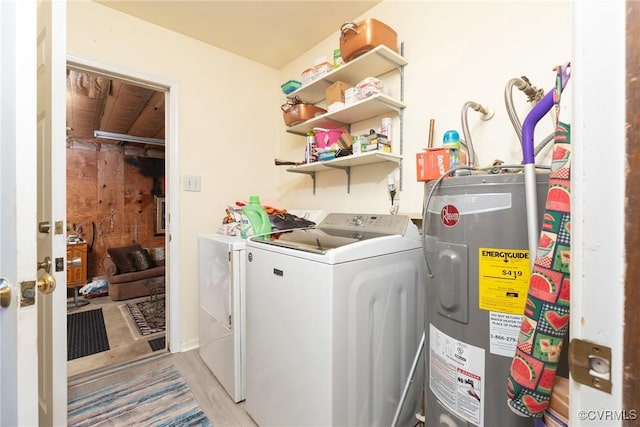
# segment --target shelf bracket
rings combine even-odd
[[[343,169],[345,172],[347,176],[347,193],[350,194],[350,190],[351,174],[351,167],[348,167]]]
[[[316,193],[316,171],[306,171],[300,170],[290,169],[287,171],[299,173],[306,175],[307,175],[312,179],[313,185],[313,195],[317,194]]]
[[[403,176],[403,169],[404,149],[403,144],[404,146],[404,137],[403,139],[404,131],[404,109],[399,112],[399,116],[400,134],[399,148],[401,159],[398,163],[399,175],[399,191],[403,191],[403,183],[404,185]]]
[[[347,177],[347,193],[350,194],[351,171],[351,166],[342,166],[327,164],[326,166],[331,168],[343,170],[346,173]]]
[[[400,154],[402,158],[398,164],[399,172],[399,191],[403,191],[403,186],[404,182],[403,177],[403,170],[404,148],[404,109],[400,109],[399,114],[400,135],[399,148]],[[400,79],[400,99],[404,104],[404,99],[405,87],[404,83],[405,77],[405,73],[404,66],[399,67]],[[404,42],[400,42],[400,54],[404,57]]]

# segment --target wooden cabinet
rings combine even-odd
[[[87,282],[87,242],[81,243],[73,243],[67,244],[67,262],[78,256],[81,260],[81,266],[75,267],[67,266],[67,287],[72,288],[84,286]]]

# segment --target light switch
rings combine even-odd
[[[185,175],[184,178],[184,190],[187,191],[197,192],[201,191],[201,177],[199,176]]]

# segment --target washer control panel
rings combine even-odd
[[[325,218],[316,228],[323,228],[341,230],[356,230],[375,233],[393,235],[404,235],[410,220],[408,216],[401,215],[375,214],[358,214],[336,213],[330,213]]]

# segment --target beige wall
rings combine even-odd
[[[480,114],[472,110],[467,115],[473,143],[482,167],[497,159],[520,164],[522,156],[519,142],[507,114],[504,99],[504,90],[509,79],[526,75],[533,84],[547,91],[555,84],[555,75],[552,68],[571,59],[571,5],[569,1],[389,1],[384,2],[358,18],[377,18],[397,30],[399,41],[404,42],[404,56],[409,63],[405,68],[405,116],[403,178],[403,191],[399,193],[400,213],[421,214],[424,186],[416,181],[415,154],[427,145],[430,119],[435,119],[435,146],[439,145],[445,130],[457,129],[462,137],[461,108],[466,101],[478,102],[495,110],[495,116],[487,122],[480,121]],[[345,173],[341,170],[318,173],[316,196],[312,192],[311,179],[303,175],[281,171],[282,201],[284,205],[328,209],[332,211],[387,213],[390,205],[387,189],[387,174],[394,173],[398,179],[400,171],[374,165],[356,168],[351,170],[351,192],[347,195]],[[297,77],[319,57],[330,56],[333,49],[339,47],[339,31],[281,70],[280,81]],[[278,156],[284,158],[302,158],[305,138],[285,133],[285,125],[280,123],[281,130]],[[546,116],[536,128],[536,142],[553,131],[551,116]],[[517,91],[512,97],[523,121],[530,108],[523,94]],[[570,102],[570,83],[563,99],[563,106]],[[565,105],[561,114],[566,118],[570,113]],[[378,118],[367,126],[380,126]]]
[[[180,192],[180,223],[170,225],[179,232],[182,348],[198,344],[197,234],[216,232],[226,205],[250,194],[277,201],[285,208],[325,209],[331,211],[384,213],[388,212],[387,175],[394,174],[399,179],[400,171],[390,166],[369,166],[354,168],[351,174],[351,193],[347,194],[345,172],[333,171],[318,174],[316,196],[312,192],[311,178],[272,166],[274,157],[292,160],[303,159],[304,138],[286,133],[279,106],[285,100],[278,85],[291,78],[296,78],[320,56],[330,56],[333,48],[338,46],[338,32],[281,70],[274,70],[88,1],[75,1],[68,4],[68,48],[70,54],[176,82],[180,95],[178,117],[179,175],[201,175],[202,193]],[[429,119],[436,120],[435,139],[438,144],[447,128],[461,130],[460,109],[467,100],[479,102],[495,110],[494,119],[482,123],[477,112],[468,113],[471,135],[481,166],[500,158],[507,162],[521,162],[520,145],[507,115],[503,99],[505,86],[510,78],[527,75],[532,83],[548,91],[554,83],[553,67],[571,59],[571,4],[567,1],[542,2],[536,1],[392,1],[388,0],[360,17],[374,17],[393,27],[404,44],[404,55],[409,63],[405,69],[405,122],[402,177],[404,190],[399,193],[400,212],[419,216],[424,188],[415,180],[415,154],[427,145]],[[551,117],[545,117],[536,128],[536,141],[552,131]],[[529,108],[522,93],[514,93],[514,100],[523,121]],[[563,105],[571,98],[569,85]],[[379,119],[361,126],[375,126]]]
[[[175,82],[179,92],[178,111],[178,141],[169,141],[179,146],[177,162],[180,183],[167,182],[167,193],[171,192],[171,185],[179,185],[179,223],[171,223],[172,234],[179,237],[180,273],[181,341],[178,348],[188,348],[198,344],[198,311],[197,234],[216,232],[224,214],[224,208],[235,200],[257,194],[264,198],[275,198],[277,174],[273,161],[279,129],[280,112],[278,94],[280,83],[277,71],[238,56],[139,20],[90,1],[73,1],[68,3],[68,51],[70,55],[169,81]],[[183,175],[199,175],[202,179],[202,192],[182,192]]]

